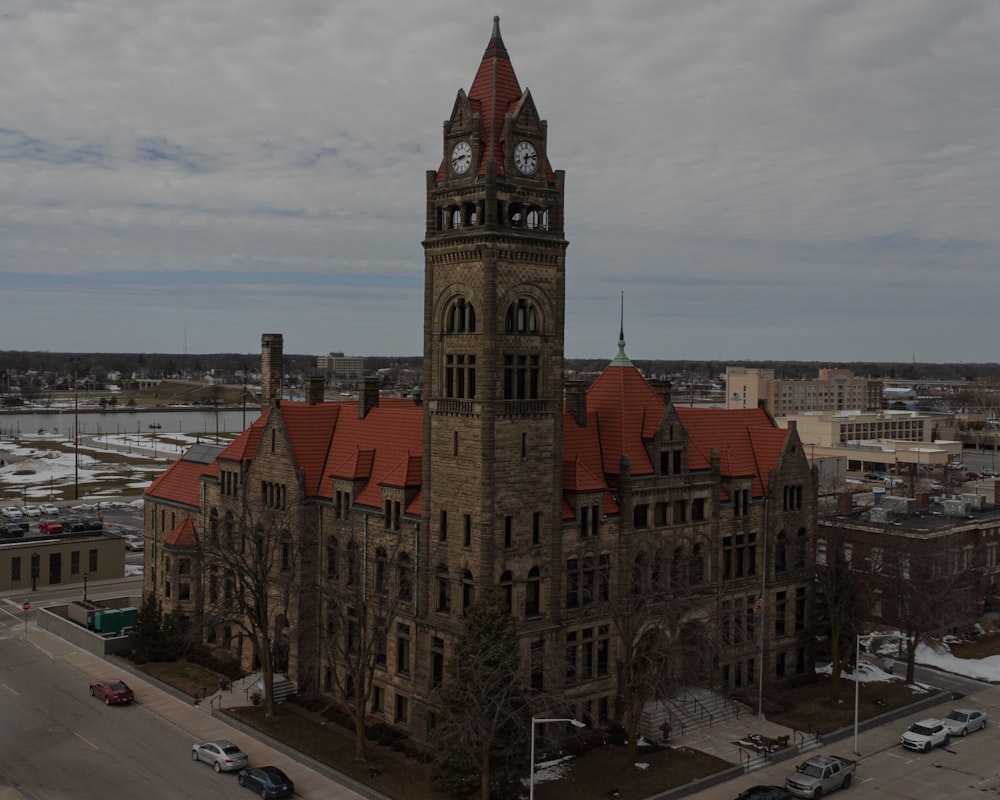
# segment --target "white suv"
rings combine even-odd
[[[12,506],[4,507],[0,511],[4,517],[12,521],[22,521],[22,514],[20,510]]]
[[[937,745],[946,746],[950,743],[950,729],[943,720],[935,718],[929,718],[913,724],[901,737],[900,741],[903,747],[921,752],[927,752]]]

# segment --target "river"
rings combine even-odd
[[[179,407],[142,408],[129,411],[103,411],[91,408],[75,410],[71,407],[53,411],[47,410],[42,412],[0,411],[0,435],[57,434],[72,439],[77,421],[79,436],[119,435],[134,432],[147,435],[154,432],[160,434],[177,433],[209,435],[240,432],[260,416],[260,409],[256,407],[240,408],[198,409]]]

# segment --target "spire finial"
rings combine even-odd
[[[618,353],[609,366],[623,366],[632,367],[632,363],[625,353],[625,343],[623,330],[624,306],[624,293],[622,290],[621,297],[620,326],[620,331],[618,345]]]

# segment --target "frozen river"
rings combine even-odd
[[[77,422],[80,436],[108,436],[132,433],[143,436],[174,433],[209,435],[240,432],[260,416],[260,409],[248,407],[245,411],[241,408],[207,409],[144,408],[131,411],[103,411],[91,409],[76,411],[71,408],[39,413],[0,412],[0,435],[56,434],[72,439]]]

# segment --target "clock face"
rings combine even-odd
[[[471,167],[472,153],[470,143],[463,141],[456,144],[451,153],[451,164],[453,171],[457,174],[464,174]]]
[[[522,141],[515,147],[514,154],[514,162],[519,171],[524,174],[531,174],[536,170],[537,164],[537,153],[534,146],[529,141]]]

